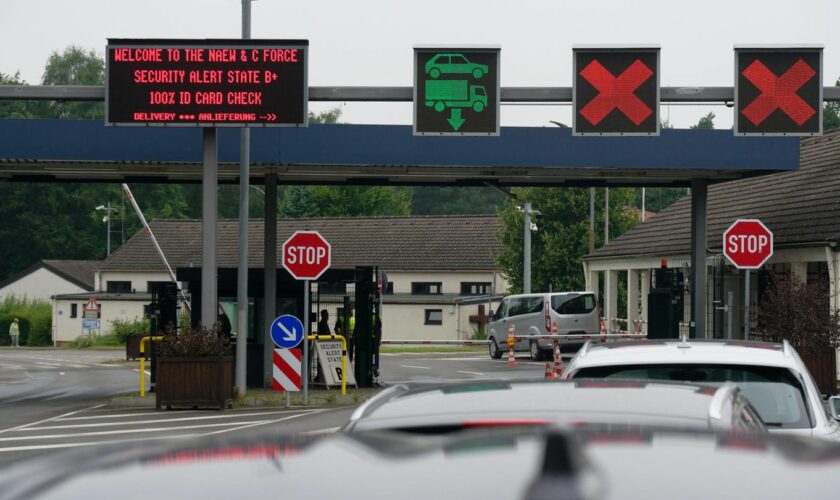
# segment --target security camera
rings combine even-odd
[[[531,222],[530,225],[530,229],[532,232],[536,232],[538,229],[537,225],[535,223]]]
[[[102,221],[103,223],[107,223],[109,221],[109,217],[108,216],[104,216],[106,217],[103,217]]]

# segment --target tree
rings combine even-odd
[[[104,59],[96,54],[93,50],[86,51],[80,47],[70,46],[63,53],[53,52],[50,56],[46,65],[42,81],[42,85],[104,85]],[[43,117],[47,118],[76,119],[102,119],[104,115],[104,104],[100,102],[61,102],[49,101],[44,108]]]
[[[315,201],[311,190],[306,186],[289,186],[286,191],[282,204],[278,206],[278,212],[281,217],[298,218],[315,216],[319,214],[319,208]]]
[[[840,102],[836,101],[824,103],[823,110],[823,127],[825,131],[840,129]],[[836,81],[835,86],[840,86],[840,78]]]
[[[505,196],[497,190],[487,187],[448,187],[425,186],[411,188],[411,215],[489,214],[497,213],[505,201]]]
[[[520,201],[505,203],[499,213],[502,226],[499,233],[502,249],[495,259],[516,293],[522,290],[523,246],[523,215],[516,207],[529,200],[535,209],[542,213],[534,219],[538,230],[532,234],[532,290],[548,290],[550,284],[553,290],[573,290],[582,289],[585,282],[582,265],[582,257],[588,253],[589,203],[589,190],[578,188],[516,188],[512,191]],[[630,210],[634,205],[634,190],[630,188],[611,188],[610,193],[610,238],[616,237],[638,223],[638,217]],[[596,191],[596,227],[604,227],[604,191],[600,189]],[[596,231],[596,245],[603,244],[602,231]]]
[[[713,112],[709,112],[709,113],[700,119],[697,124],[690,127],[692,129],[714,129],[714,121],[715,115]]]
[[[0,118],[5,118],[22,119],[33,118],[33,105],[37,103],[30,101],[8,100],[0,100]],[[25,81],[21,80],[19,72],[17,72],[13,75],[7,75],[0,72],[0,85],[28,85]]]

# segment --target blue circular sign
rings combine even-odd
[[[294,348],[302,341],[304,334],[303,324],[297,317],[290,315],[282,315],[275,319],[271,326],[270,334],[273,341],[277,347],[287,349]]]

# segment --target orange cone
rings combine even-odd
[[[544,378],[546,380],[553,380],[552,370],[551,365],[551,363],[546,363]]]
[[[562,360],[560,346],[559,341],[555,340],[554,343],[554,366],[552,375],[552,379],[560,379],[563,375]]]
[[[507,341],[509,346],[507,366],[516,366],[515,354],[514,349],[515,342],[514,325],[510,323],[508,330],[508,339]]]

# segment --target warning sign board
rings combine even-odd
[[[319,366],[318,375],[319,382],[325,384],[328,388],[332,386],[340,386],[342,379],[342,367],[341,358],[342,354],[341,341],[338,340],[334,341],[320,341],[316,342],[315,347]],[[347,385],[357,386],[352,367],[348,361],[346,364],[347,374]]]
[[[83,309],[83,319],[88,320],[98,320],[100,317],[101,307],[96,303],[95,297],[91,296],[84,306]]]

